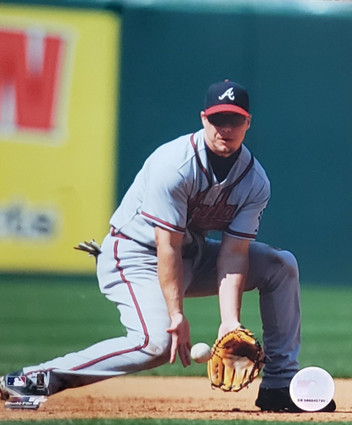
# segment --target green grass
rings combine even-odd
[[[94,278],[80,279],[32,277],[14,277],[9,276],[0,278],[0,374],[15,370],[23,366],[35,364],[72,351],[81,349],[103,339],[121,335],[124,331],[119,322],[119,317],[114,305],[101,295]],[[325,368],[335,377],[352,377],[352,364],[346,360],[346,353],[352,353],[352,339],[350,333],[352,318],[351,306],[352,286],[332,286],[302,285],[302,348],[300,358],[301,367],[314,365]],[[218,302],[216,296],[200,299],[186,299],[185,310],[191,324],[192,343],[203,341],[211,345],[216,335],[219,322]],[[261,339],[261,324],[258,308],[258,292],[245,293],[242,317],[242,322]],[[179,361],[172,365],[167,364],[156,369],[141,373],[151,375],[205,375],[205,366],[192,363],[191,367],[183,368]]]
[[[83,348],[99,340],[122,334],[124,330],[119,323],[119,317],[114,305],[108,301],[100,294],[94,278],[79,279],[34,277],[20,277],[2,276],[0,280],[0,373],[5,373],[20,368],[25,365],[35,364],[65,353]],[[352,365],[346,357],[346,353],[352,353],[352,339],[350,333],[352,318],[351,308],[352,286],[334,286],[302,285],[302,348],[300,358],[301,367],[313,365],[325,368],[335,377],[352,377]],[[200,299],[185,299],[185,310],[191,324],[192,343],[202,341],[212,344],[217,332],[219,321],[218,302],[216,296]],[[26,419],[25,424],[42,425],[211,425],[222,425],[229,421],[207,420],[133,419],[60,420],[30,421]],[[245,293],[243,306],[242,321],[249,328],[261,339],[261,325],[258,306],[258,292]],[[184,369],[178,360],[174,366],[169,364],[141,374],[186,376],[206,374],[205,366],[192,363],[190,367]],[[316,425],[320,422],[252,421],[236,420],[236,425]],[[0,421],[1,424],[20,425],[23,421]],[[328,425],[341,425],[347,423],[334,421]]]

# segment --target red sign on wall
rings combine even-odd
[[[65,41],[60,37],[47,34],[41,29],[32,29],[24,31],[0,29],[0,132],[33,131],[51,132],[55,127],[58,88],[61,76],[63,52]]]

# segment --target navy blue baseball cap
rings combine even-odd
[[[210,85],[207,91],[205,99],[205,109],[204,111],[207,116],[217,113],[234,113],[246,116],[250,116],[249,109],[249,99],[247,91],[244,87],[237,83],[227,79]]]

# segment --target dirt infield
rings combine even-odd
[[[0,409],[0,420],[24,420],[94,418],[170,418],[234,420],[238,419],[259,420],[320,421],[318,422],[339,421],[352,422],[352,380],[335,380],[335,400],[337,404],[337,411],[333,413],[302,413],[298,414],[268,413],[261,413],[254,404],[260,382],[258,378],[249,388],[237,393],[225,393],[220,390],[212,390],[207,379],[202,377],[191,378],[187,377],[146,377],[131,376],[111,379],[107,381],[53,395],[36,411],[23,411],[5,409],[3,403]]]

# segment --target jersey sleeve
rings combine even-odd
[[[183,233],[186,229],[187,215],[187,190],[185,186],[185,182],[183,177],[175,167],[165,162],[160,162],[153,161],[150,165],[146,185],[146,190],[142,204],[141,215],[148,221],[155,225],[174,231]]]
[[[252,191],[245,203],[240,207],[235,216],[234,219],[228,227],[225,232],[228,235],[243,239],[255,240],[259,230],[260,221],[265,208],[266,207],[270,197],[270,185],[268,181],[264,180],[260,190]]]

